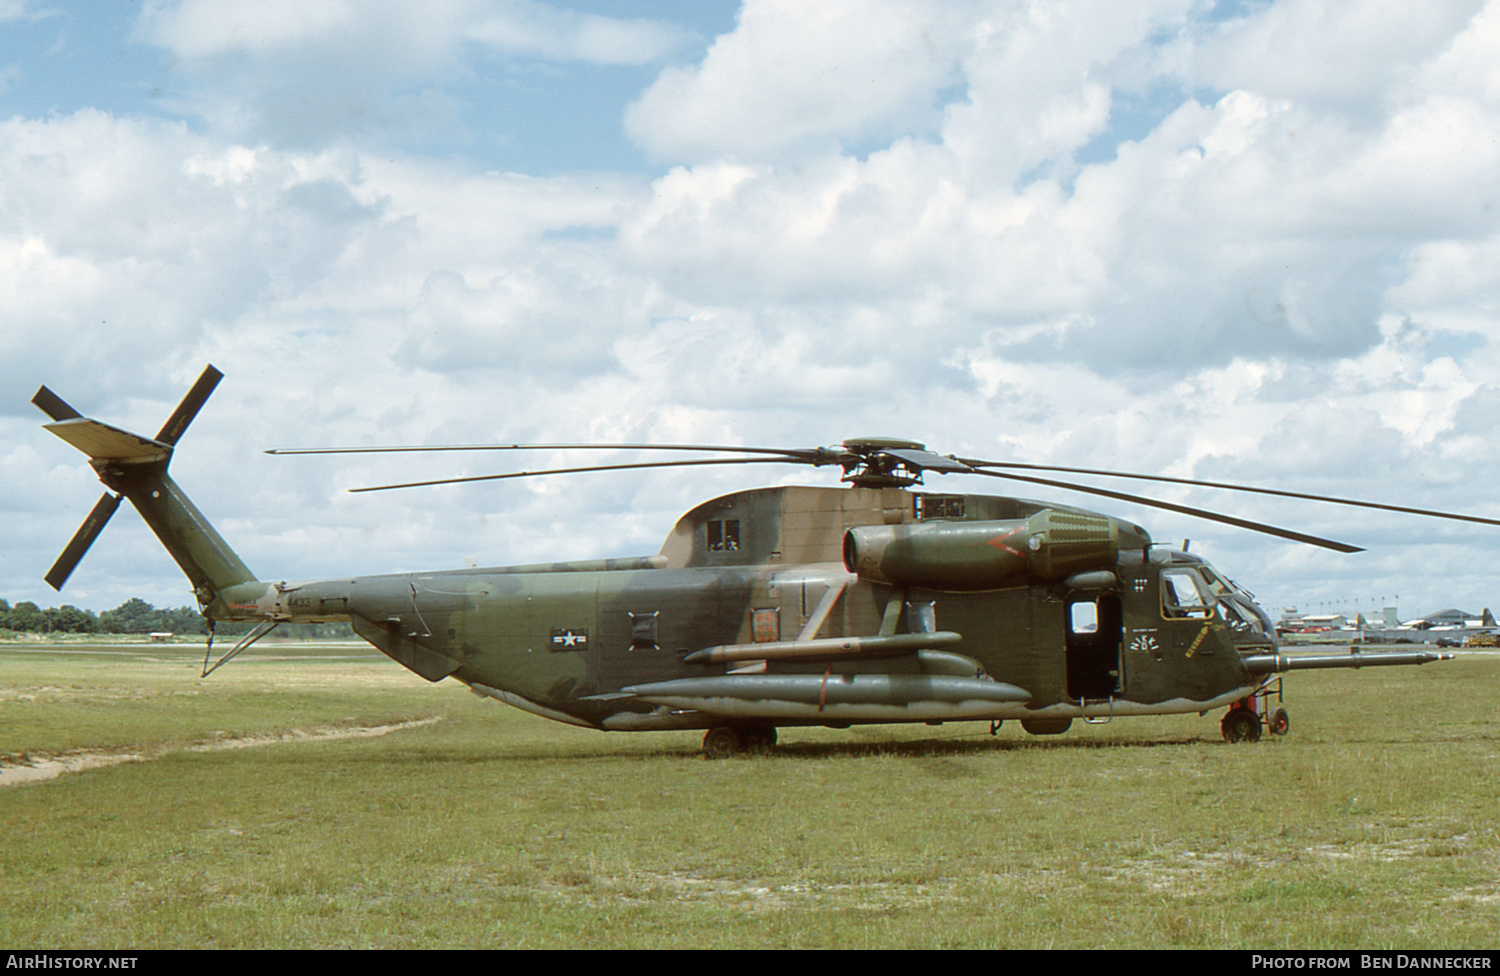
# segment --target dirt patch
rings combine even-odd
[[[633,872],[624,876],[595,875],[585,871],[572,871],[553,878],[516,887],[517,893],[534,893],[565,902],[600,906],[621,902],[644,905],[667,899],[680,902],[706,902],[741,911],[781,911],[815,904],[847,910],[886,911],[956,901],[957,882],[950,879],[929,883],[872,882],[863,884],[826,884],[815,882],[770,883],[746,879],[705,878],[682,872]]]
[[[67,772],[75,772],[161,758],[175,750],[168,749],[149,753],[76,751],[52,757],[40,757],[24,764],[0,766],[0,787],[29,784],[53,779]],[[195,752],[210,752],[298,742],[310,742],[375,737],[409,729],[427,726],[441,721],[440,716],[383,726],[300,729],[272,735],[237,738],[226,737],[185,747],[182,751]]]
[[[28,784],[53,779],[66,772],[75,772],[146,760],[146,756],[133,753],[117,753],[113,754],[78,752],[51,759],[39,759],[27,765],[9,766],[0,766],[0,787]]]

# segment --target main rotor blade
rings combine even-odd
[[[1500,520],[1476,516],[1329,496],[1229,483],[1103,470],[989,461],[973,459],[956,459],[975,468],[999,468],[1057,472],[1115,477],[1255,493],[1315,501],[1492,525],[1500,525]]]
[[[81,414],[75,410],[47,387],[43,385],[39,389],[31,401],[55,422],[82,418]]]
[[[639,443],[586,443],[524,444],[437,445],[423,446],[379,446],[289,449],[271,449],[263,452],[272,455],[304,455],[327,454],[537,450],[645,450],[715,452],[770,455],[787,463],[822,465],[839,463],[847,458],[845,454],[828,448],[796,449],[709,445]]]
[[[704,459],[681,461],[643,462],[515,472],[495,475],[461,477],[348,489],[354,493],[406,488],[501,480],[516,478],[560,474],[652,468],[764,463],[788,463],[785,457],[759,458]]]
[[[101,498],[44,578],[53,589],[59,591],[119,506],[122,496],[106,492]]]
[[[224,375],[210,364],[206,368],[161,429],[155,440],[174,446],[190,424]]]
[[[1189,515],[1291,540],[1346,553],[1364,551],[1363,548],[1290,530],[1210,511],[1106,489],[1049,479],[992,471],[976,468],[973,473],[993,477],[1032,483],[1098,495]]]

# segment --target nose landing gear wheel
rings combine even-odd
[[[1289,716],[1287,712],[1284,708],[1278,708],[1270,716],[1268,722],[1268,727],[1270,732],[1275,735],[1286,735],[1289,731]]]
[[[1221,722],[1221,731],[1225,740],[1230,743],[1258,741],[1261,735],[1261,719],[1252,709],[1239,706],[1230,709]]]

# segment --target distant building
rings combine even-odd
[[[1449,608],[1429,614],[1405,625],[1414,629],[1425,630],[1441,628],[1462,628],[1466,626],[1479,626],[1479,618],[1475,615],[1453,608]]]

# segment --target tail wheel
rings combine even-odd
[[[1232,743],[1258,741],[1261,735],[1261,719],[1252,709],[1237,705],[1225,715],[1221,723],[1221,731],[1225,740]]]

